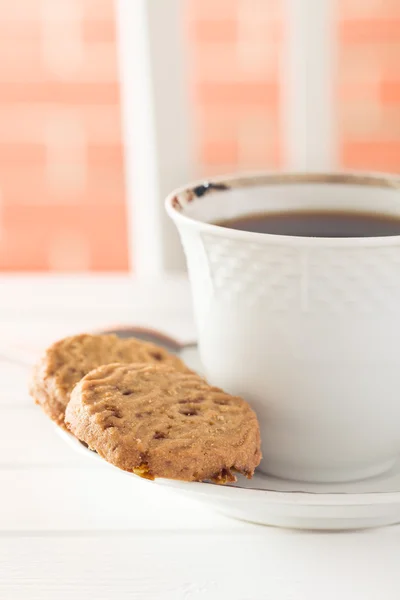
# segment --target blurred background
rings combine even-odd
[[[122,121],[120,75],[115,1],[111,0],[3,0],[0,4],[0,271],[126,271],[129,267],[128,223],[124,155],[124,126]],[[290,30],[283,0],[184,0],[181,20],[187,69],[183,76],[189,102],[195,177],[253,169],[287,169],[288,155],[284,133],[282,64]],[[332,73],[335,167],[396,172],[400,171],[400,2],[396,0],[329,0],[333,8],[330,31],[335,40],[335,68]],[[135,203],[147,201],[143,198],[130,198],[135,213]]]

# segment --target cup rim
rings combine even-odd
[[[286,172],[276,173],[265,171],[225,175],[193,181],[177,188],[168,195],[165,201],[165,207],[168,214],[177,225],[181,224],[199,231],[233,239],[290,245],[305,246],[345,247],[350,246],[391,246],[395,242],[400,244],[400,235],[355,237],[338,238],[284,235],[253,232],[239,230],[223,227],[219,225],[198,220],[183,213],[185,207],[193,201],[198,200],[210,192],[219,193],[237,188],[241,188],[285,184],[298,184],[321,183],[354,185],[387,189],[399,190],[399,203],[400,201],[400,176],[395,174],[350,171],[330,172]]]

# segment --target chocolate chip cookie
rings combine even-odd
[[[150,479],[158,477],[189,481],[211,480],[220,483],[236,481],[235,472],[240,472],[250,478],[261,459],[259,426],[255,413],[242,398],[230,395],[211,385],[195,373],[179,371],[169,365],[129,365],[116,363],[102,366],[87,374],[75,387],[66,410],[65,423],[75,436],[109,462],[120,468]]]
[[[44,355],[34,368],[30,386],[30,392],[37,404],[41,405],[46,414],[60,426],[64,426],[64,419],[65,409],[74,386],[82,377],[95,368],[104,364],[113,363],[117,361],[121,363],[165,363],[173,366],[179,371],[185,372],[189,371],[185,364],[177,357],[169,353],[163,348],[151,343],[132,338],[122,339],[114,335],[98,335],[82,334],[63,339],[55,343],[47,349]]]

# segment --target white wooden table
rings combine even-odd
[[[6,353],[27,354],[62,335],[120,323],[152,325],[183,338],[192,338],[194,332],[187,283],[181,279],[137,284],[123,277],[59,278],[2,276],[0,283],[0,431],[0,600],[113,600],[138,599],[187,600],[194,599],[221,600],[398,600],[400,596],[400,526],[356,533],[322,533],[287,531],[251,525],[224,518],[167,490],[125,476],[106,466],[100,466],[72,451],[56,434],[52,425],[30,399],[26,390],[27,370],[4,359]]]

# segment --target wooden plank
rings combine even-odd
[[[190,306],[190,292],[188,280],[185,275],[173,275],[137,281],[129,276],[96,275],[74,276],[53,274],[49,276],[27,275],[22,276],[1,274],[0,279],[0,308],[18,315],[22,320],[32,320],[39,310],[43,316],[58,313],[62,309],[66,315],[73,313],[90,312],[100,313],[104,310],[135,309],[149,308],[149,303],[154,310],[164,308],[166,312],[187,310]],[[1,312],[0,319],[5,321],[6,313]]]
[[[237,532],[175,533],[140,533],[121,535],[78,535],[34,537],[1,537],[0,542],[0,597],[4,600],[115,600],[157,599],[168,600],[197,600],[201,598],[209,600],[259,600],[266,598],[276,600],[333,600],[353,598],[361,600],[399,600],[398,548],[400,537],[400,528],[361,533],[333,534],[297,533],[267,528],[253,528],[249,526]]]
[[[59,468],[46,467],[40,468],[0,469],[0,531],[61,531],[80,530],[84,531],[103,530],[152,530],[209,529],[225,527],[244,527],[239,523],[218,515],[207,508],[184,498],[176,492],[147,481],[138,479],[106,464],[104,467],[90,468],[91,463],[88,459],[86,468]]]
[[[3,427],[0,439],[0,468],[4,468],[36,466],[41,467],[46,466],[63,467],[67,466],[88,467],[88,463],[84,456],[81,456],[66,444],[56,432],[56,427],[44,414],[41,409],[33,404],[33,400],[29,399],[29,406],[14,408],[0,408],[0,422],[8,426]]]
[[[0,407],[7,407],[11,408],[16,407],[27,407],[32,405],[32,400],[29,396],[28,389],[29,371],[26,367],[6,361],[0,359],[0,380],[1,384],[0,389]],[[1,434],[4,435],[5,431]]]

